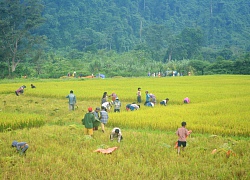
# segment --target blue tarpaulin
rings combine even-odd
[[[103,74],[100,74],[96,75],[96,77],[105,78],[105,75]]]

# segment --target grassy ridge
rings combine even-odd
[[[17,177],[27,179],[111,179],[115,178],[126,179],[250,179],[249,155],[250,157],[249,129],[250,122],[249,116],[250,76],[206,76],[201,77],[152,78],[124,78],[110,79],[70,80],[32,81],[28,79],[21,82],[1,83],[0,94],[2,101],[0,105],[0,123],[11,122],[19,115],[25,119],[36,117],[43,120],[47,125],[37,128],[30,128],[12,131],[5,131],[0,134],[0,143],[2,147],[0,151],[0,179],[13,179]],[[109,113],[110,118],[107,127],[107,132],[95,131],[93,140],[84,136],[81,120],[89,106],[95,107],[100,106],[101,97],[104,91],[117,93],[122,103],[122,113]],[[144,91],[148,90],[157,96],[157,102],[167,97],[171,100],[167,107],[158,105],[154,108],[143,107],[139,111],[125,112],[125,105],[136,100],[137,87],[141,87],[144,101]],[[187,128],[194,131],[188,139],[187,151],[178,156],[173,146],[177,139],[175,132],[183,120],[187,121]],[[26,157],[19,156],[10,146],[12,140],[25,141],[31,145]],[[115,125],[122,128],[124,139],[123,143],[109,142],[109,132]],[[68,106],[66,96],[72,88],[77,97],[78,108],[73,112],[68,111]],[[92,152],[98,147],[111,147],[118,146],[118,150],[111,155],[104,155]],[[24,83],[27,87],[23,96],[16,97],[14,91]],[[185,106],[182,101],[185,96],[191,97],[191,103]],[[227,158],[225,152],[231,150],[237,155]],[[31,83],[37,85],[36,89],[28,88]],[[212,156],[211,151],[218,148],[218,153]]]

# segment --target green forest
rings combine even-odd
[[[39,78],[59,78],[75,71],[77,75],[88,76],[92,74],[104,74],[108,77],[121,76],[147,76],[148,73],[160,72],[163,76],[173,75],[167,72],[177,72],[182,75],[188,75],[188,71],[193,75],[226,74],[250,74],[250,2],[246,0],[166,0],[75,0],[68,1],[58,0],[0,0],[0,78],[17,78],[25,76]]]

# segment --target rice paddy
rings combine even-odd
[[[217,76],[149,78],[80,79],[40,80],[27,79],[8,82],[4,81],[0,82],[0,96],[2,101],[0,105],[0,178],[5,179],[114,179],[118,178],[123,179],[250,179],[249,169],[250,145],[249,141],[250,129],[249,109],[250,93],[250,76],[222,76]],[[120,113],[109,112],[109,120],[104,134],[100,129],[94,132],[94,137],[90,138],[84,135],[81,120],[89,107],[100,107],[101,98],[104,91],[110,93],[115,92],[121,101],[122,108]],[[142,100],[145,101],[145,90],[156,95],[157,105],[153,108],[142,106],[138,111],[126,111],[125,106],[129,103],[136,102],[136,93],[139,86],[142,90]],[[183,120],[187,122],[187,129],[194,131],[187,139],[188,147],[178,156],[174,147],[177,137],[175,132]],[[26,156],[20,156],[10,145],[13,140],[28,142],[29,146]],[[121,127],[124,138],[121,143],[109,141],[109,133],[113,127]],[[72,89],[77,98],[77,107],[75,111],[68,111],[68,101],[66,97]],[[92,152],[101,147],[106,148],[115,146],[119,148],[109,155]],[[16,96],[14,91],[24,83],[27,87],[22,95]],[[167,97],[170,99],[167,106],[162,106],[158,103]],[[191,99],[191,104],[183,104],[183,99],[187,96]],[[35,90],[28,87],[31,83],[35,85]]]

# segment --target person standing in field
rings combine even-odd
[[[99,117],[100,119],[99,111],[100,113],[100,108],[98,107],[96,107],[95,111],[93,113],[95,117],[95,121],[93,125],[93,127],[94,125],[93,130],[98,130],[98,127],[100,123]]]
[[[106,102],[108,102],[108,97],[107,92],[104,92],[101,100],[101,105]]]
[[[95,117],[93,113],[92,112],[92,107],[89,107],[88,110],[88,114],[87,112],[82,120],[82,124],[85,126],[84,133],[85,135],[89,135],[93,136],[93,129],[94,125],[93,125],[95,121]]]
[[[114,137],[115,139],[116,137],[119,144],[122,139],[123,139],[121,129],[117,127],[116,127],[112,129],[110,136],[110,140],[113,141]]]
[[[148,91],[145,91],[146,96],[146,100],[144,104],[145,106],[149,101],[150,103],[150,96]]]
[[[117,96],[114,102],[113,101],[114,107],[114,112],[120,112],[121,104],[121,103],[118,97]]]
[[[73,90],[71,90],[69,95],[68,95],[65,97],[69,99],[69,110],[74,110],[75,108],[76,101],[76,97],[73,93]]]
[[[136,94],[137,96],[137,103],[141,103],[141,88],[138,88],[138,90]]]
[[[109,116],[108,117],[108,112],[104,109],[106,108],[102,106],[101,109],[100,114],[100,118],[102,131],[104,134],[105,130],[105,125],[107,124]]]
[[[110,95],[113,102],[116,100],[117,96],[117,94],[113,92],[111,95]]]
[[[179,156],[181,147],[182,145],[182,148],[183,152],[186,146],[186,139],[188,135],[193,131],[190,130],[189,132],[186,128],[186,122],[183,122],[181,123],[182,127],[177,129],[179,130],[176,131],[176,133],[178,137],[178,143],[177,152]]]

